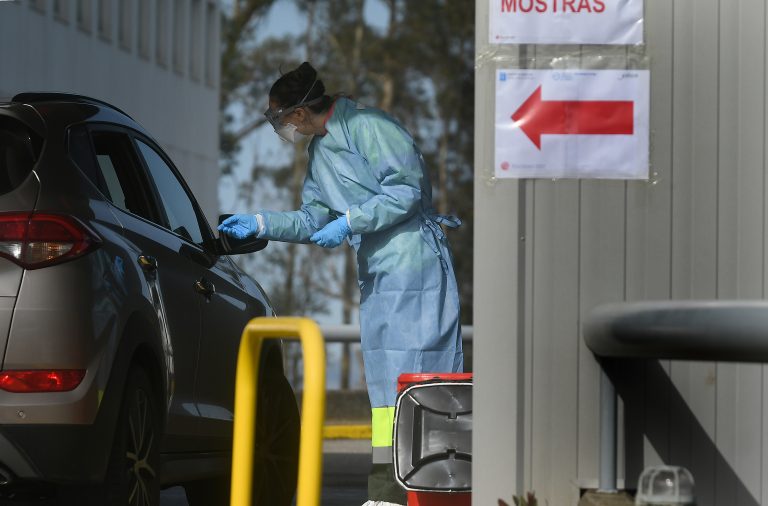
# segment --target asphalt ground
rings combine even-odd
[[[367,501],[367,477],[371,466],[370,441],[365,439],[347,440],[324,440],[322,495],[320,505],[325,506],[360,506]],[[173,487],[163,491],[161,495],[161,506],[188,506],[184,492],[181,487]]]
[[[371,448],[369,439],[339,439],[324,441],[322,494],[320,505],[325,506],[359,506],[365,503],[367,499],[367,478],[371,464]],[[184,489],[177,486],[162,491],[160,506],[188,506]],[[55,500],[8,500],[0,498],[0,506],[59,506]]]
[[[323,484],[321,506],[359,506],[365,503],[367,499],[367,480],[371,465],[371,445],[370,440],[361,439],[357,440],[328,440],[324,442],[323,475]]]

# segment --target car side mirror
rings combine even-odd
[[[263,249],[268,245],[268,240],[251,237],[244,239],[239,239],[220,233],[215,245],[216,252],[221,255],[234,255],[252,253]],[[218,224],[220,224],[226,219],[233,215],[231,214],[221,214],[218,219]]]

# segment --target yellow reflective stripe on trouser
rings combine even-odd
[[[392,442],[395,407],[386,406],[372,409],[372,460],[374,464],[384,464],[392,462]]]

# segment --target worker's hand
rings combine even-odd
[[[339,246],[344,240],[351,230],[347,222],[347,217],[343,215],[329,223],[319,231],[313,234],[310,238],[312,242],[326,248],[333,248]]]
[[[255,215],[251,214],[234,214],[222,222],[217,228],[221,232],[238,239],[244,239],[250,236],[258,235],[260,228],[260,224]]]

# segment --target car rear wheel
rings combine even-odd
[[[109,506],[159,506],[159,450],[161,429],[160,412],[156,395],[146,374],[142,369],[134,368],[129,373],[124,393],[105,484]]]
[[[265,374],[259,388],[258,410],[255,437],[252,505],[257,506],[289,506],[295,493],[297,481],[300,417],[294,393],[287,379],[281,374]],[[228,506],[230,498],[230,476],[197,481],[185,485],[186,495],[190,506]]]

